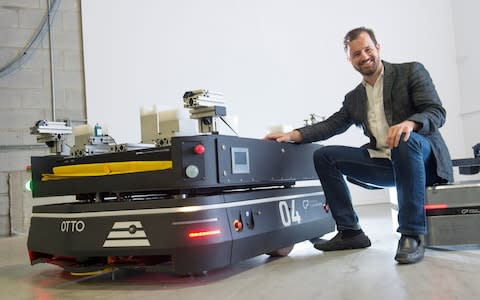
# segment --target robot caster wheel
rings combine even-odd
[[[267,253],[267,255],[269,255],[273,257],[282,257],[286,256],[293,250],[294,246],[295,245],[290,245],[292,246],[289,246],[272,251]]]

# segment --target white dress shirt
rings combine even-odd
[[[383,101],[383,93],[384,73],[383,69],[374,85],[371,85],[364,80],[362,83],[365,87],[368,101],[367,114],[369,128],[376,140],[376,149],[367,149],[371,158],[386,158],[390,159],[391,155],[391,152],[386,143],[389,126],[386,118]]]

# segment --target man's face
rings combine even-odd
[[[347,51],[348,58],[354,68],[364,76],[370,76],[374,74],[379,68],[381,64],[379,54],[380,46],[374,44],[367,32],[362,32],[356,39],[351,41],[348,46]]]

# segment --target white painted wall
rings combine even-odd
[[[480,62],[478,59],[478,50],[480,47],[480,41],[478,37],[478,30],[480,23],[478,16],[480,9],[480,2],[468,0],[454,0],[452,4],[453,18],[455,34],[455,40],[457,48],[457,59],[460,83],[461,101],[460,99],[461,118],[465,132],[465,145],[469,158],[472,154],[471,147],[477,143],[480,143],[480,131],[478,127],[480,123],[480,102],[478,88],[480,82],[479,78]]]
[[[82,5],[87,106],[88,120],[92,125],[99,122],[108,127],[110,134],[120,142],[140,142],[139,107],[156,104],[161,108],[180,107],[183,93],[190,89],[204,88],[225,93],[228,104],[228,113],[239,117],[240,136],[261,138],[270,125],[282,123],[302,127],[303,120],[311,113],[328,116],[339,108],[345,94],[360,82],[361,78],[346,60],[342,43],[344,34],[352,28],[363,25],[374,29],[382,46],[381,56],[389,62],[421,61],[429,70],[448,113],[448,120],[442,131],[454,157],[463,157],[465,152],[459,102],[460,96],[456,64],[456,53],[450,0],[416,0],[328,1],[302,0],[293,1],[215,0],[198,1],[192,0],[162,1],[147,0],[83,0]],[[352,128],[344,135],[330,139],[326,144],[360,145],[367,141],[358,128]],[[386,194],[374,193],[354,190],[356,201],[374,202]]]

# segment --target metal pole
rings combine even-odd
[[[0,145],[0,152],[4,151],[19,150],[26,150],[43,149],[47,149],[47,146],[44,144],[27,144],[23,145]]]
[[[54,56],[52,44],[53,44],[53,34],[51,28],[51,20],[52,22],[50,9],[51,7],[50,0],[47,0],[47,4],[48,6],[47,10],[48,16],[48,21],[49,43],[50,65],[50,71],[51,89],[52,111],[52,121],[56,121],[56,102],[55,91],[54,60]]]

